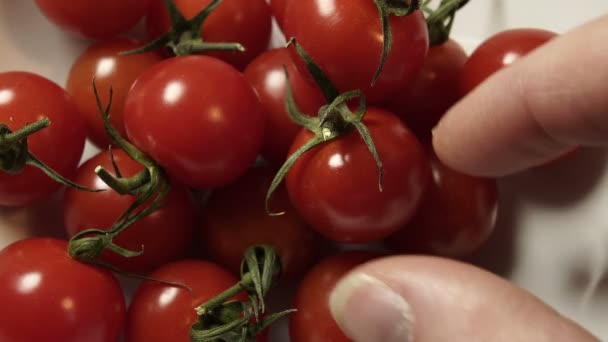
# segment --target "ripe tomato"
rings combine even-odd
[[[303,274],[316,258],[318,254],[320,242],[318,235],[309,228],[296,213],[290,203],[284,186],[279,188],[273,195],[272,204],[274,209],[286,211],[286,214],[279,216],[271,216],[266,213],[264,202],[267,190],[277,169],[265,166],[253,168],[236,182],[227,187],[214,191],[206,203],[203,210],[204,230],[202,237],[203,248],[211,258],[236,274],[239,274],[242,257],[246,249],[253,245],[267,244],[274,246],[282,262],[282,280]],[[240,203],[237,216],[234,211],[234,203]]]
[[[108,90],[111,86],[113,90],[113,102],[110,112],[112,125],[125,137],[125,132],[123,120],[123,107],[128,92],[138,76],[148,68],[162,60],[161,56],[152,52],[139,54],[131,56],[118,56],[119,52],[131,50],[141,46],[139,42],[125,38],[118,38],[96,43],[85,50],[72,65],[66,85],[66,90],[73,98],[88,127],[89,137],[98,147],[105,148],[111,143],[104,129],[103,123],[96,102],[92,86],[92,81],[94,77],[102,104],[106,104],[108,100]]]
[[[471,55],[465,65],[462,76],[461,83],[461,92],[464,96],[491,75],[497,71],[507,66],[512,64],[530,52],[556,36],[556,33],[539,29],[511,29],[499,33],[485,40]]]
[[[80,34],[91,39],[102,39],[111,37],[124,32],[131,28],[143,17],[148,6],[148,0],[115,0],[93,1],[53,0],[35,0],[38,7],[47,18],[64,30]]]
[[[496,181],[492,179],[469,176],[453,170],[442,164],[432,152],[430,159],[433,177],[433,181],[428,189],[417,213],[407,226],[389,237],[386,242],[389,247],[398,253],[423,253],[454,257],[463,257],[472,254],[485,242],[495,227],[497,208],[497,188]]]
[[[338,242],[363,243],[384,238],[406,224],[414,214],[429,178],[429,166],[424,152],[419,142],[404,124],[393,114],[377,108],[369,107],[363,120],[370,132],[380,158],[384,166],[383,192],[378,189],[378,168],[369,150],[356,130],[336,139],[330,141],[309,151],[297,160],[287,175],[286,182],[289,196],[294,206],[311,227],[325,236]],[[314,136],[309,130],[302,130],[295,139],[290,154]]]
[[[11,130],[16,131],[45,117],[49,118],[51,122],[50,126],[28,137],[28,146],[33,155],[63,176],[69,178],[76,170],[84,148],[86,132],[76,107],[65,91],[54,83],[40,76],[24,72],[6,72],[0,74],[0,122],[8,125]],[[28,204],[52,193],[60,188],[60,184],[55,182],[38,169],[27,165],[21,173],[13,175],[0,171],[0,205],[9,206],[19,206]]]
[[[189,333],[191,327],[197,320],[196,307],[219,294],[233,285],[238,281],[232,274],[215,264],[201,260],[184,260],[164,265],[149,276],[159,280],[174,282],[186,285],[193,289],[193,294],[183,288],[152,282],[145,282],[137,289],[129,308],[125,336],[125,342],[162,342],[173,341],[178,342],[190,340]],[[266,338],[260,337],[257,342],[262,342]],[[247,299],[243,296],[238,299]]]
[[[402,90],[392,99],[387,107],[405,121],[409,128],[422,140],[426,141],[430,140],[431,131],[446,111],[460,99],[459,83],[464,65],[467,59],[467,54],[459,44],[452,39],[444,43],[430,48],[422,69],[414,81]]]
[[[167,172],[186,185],[197,188],[220,187],[230,183],[246,172],[259,153],[263,139],[264,119],[256,94],[243,75],[231,66],[215,58],[196,55],[165,60],[144,72],[134,85],[127,97],[124,114],[125,126],[128,136],[132,142],[162,165]]]
[[[294,138],[301,128],[290,119],[286,110],[285,100],[287,83],[283,66],[285,66],[289,75],[289,79],[295,101],[302,112],[316,116],[320,107],[327,104],[319,88],[307,80],[297,69],[286,47],[265,52],[249,64],[243,73],[256,91],[266,115],[266,121],[264,141],[262,155],[268,160],[275,162],[282,162],[286,159],[288,150]]]
[[[283,26],[283,22],[285,14],[286,7],[289,0],[270,0],[270,4],[272,12],[272,14],[274,17],[279,27],[282,28]]]
[[[224,60],[240,70],[244,69],[246,65],[258,55],[267,49],[271,36],[271,11],[265,0],[229,0],[221,3],[209,16],[203,25],[201,33],[204,41],[213,42],[239,42],[245,47],[246,52],[209,52],[205,54]],[[169,17],[163,0],[151,0],[151,2],[146,20],[146,28],[150,38],[156,38],[167,32],[170,26]],[[174,0],[176,6],[186,18],[192,18],[212,1],[210,0]]]
[[[329,297],[336,284],[344,275],[357,266],[371,260],[380,255],[369,252],[344,252],[323,260],[309,271],[299,285],[294,301],[294,307],[298,311],[289,315],[289,331],[291,342],[315,342],[319,341],[346,342],[352,341],[343,334],[331,315],[329,307]]]
[[[283,26],[286,37],[296,37],[301,45],[315,61],[340,91],[362,90],[371,102],[375,103],[388,99],[407,84],[412,81],[422,66],[428,49],[428,33],[424,17],[419,10],[406,17],[390,16],[393,38],[392,49],[383,70],[374,87],[371,84],[381,59],[383,44],[383,34],[379,14],[373,0],[319,0],[315,1],[290,1],[286,6]],[[290,49],[301,70],[305,70],[303,64],[294,49]]]
[[[144,273],[156,268],[165,263],[182,257],[191,240],[196,222],[196,210],[193,199],[186,189],[173,181],[172,187],[159,210],[131,226],[113,241],[118,245],[127,249],[136,251],[144,249],[144,253],[138,257],[126,258],[108,251],[103,253],[103,260],[124,270],[139,273]],[[67,232],[70,237],[83,230],[92,228],[107,230],[124,211],[135,201],[135,197],[130,195],[121,195],[108,187],[94,172],[95,168],[100,165],[112,172],[112,166],[109,151],[102,151],[80,167],[74,179],[82,185],[96,189],[109,189],[103,192],[91,193],[68,188],[65,194],[64,217]],[[124,177],[130,177],[141,171],[144,167],[131,159],[121,150],[113,150],[116,164]]]
[[[119,284],[110,272],[97,267],[77,262],[67,255],[67,242],[53,239],[39,238],[17,241],[0,252],[0,300],[7,311],[4,318],[0,320],[0,336],[3,342],[22,342],[49,341],[78,342],[85,341],[116,342],[120,336],[125,320],[125,301]]]

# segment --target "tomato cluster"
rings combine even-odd
[[[0,320],[2,341],[116,341],[123,335],[126,342],[204,340],[189,334],[192,326],[198,324],[196,307],[235,285],[256,264],[241,263],[242,254],[253,245],[270,245],[277,253],[283,278],[299,284],[289,325],[291,341],[348,341],[329,315],[328,296],[336,281],[353,267],[387,253],[421,253],[460,258],[472,255],[493,232],[499,197],[495,180],[469,176],[448,168],[437,159],[430,143],[431,131],[446,110],[491,75],[555,36],[552,32],[522,29],[503,32],[485,41],[471,56],[446,32],[438,41],[433,33],[456,14],[458,1],[441,2],[449,8],[445,19],[413,7],[417,2],[354,0],[314,1],[266,0],[84,1],[75,2],[36,0],[41,11],[64,30],[96,40],[73,63],[64,89],[42,76],[23,72],[0,72],[0,206],[26,206],[50,195],[61,187],[44,173],[56,172],[80,187],[66,189],[62,197],[67,241],[38,237],[15,242],[0,252],[0,302],[13,309],[14,320]],[[127,309],[120,284],[106,268],[146,276]],[[273,16],[286,37],[294,37],[289,46],[269,49]],[[343,244],[379,243],[383,253],[339,252]],[[101,151],[79,166],[86,137]],[[126,31],[144,17],[147,37],[136,37]],[[219,318],[243,319],[217,310],[217,321],[206,321],[212,329],[226,323]],[[254,333],[248,340],[266,341],[265,325]],[[27,128],[45,117],[50,120],[50,127]],[[238,294],[232,298],[246,303],[249,297]],[[384,40],[389,28],[393,46]]]

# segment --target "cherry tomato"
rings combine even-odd
[[[138,257],[126,258],[108,251],[103,253],[103,260],[124,270],[139,273],[144,273],[156,268],[165,263],[182,257],[190,243],[196,223],[196,210],[193,200],[187,189],[173,181],[172,187],[159,210],[131,226],[114,240],[117,245],[130,250],[138,251],[144,248],[144,253]],[[106,191],[95,193],[85,192],[69,188],[65,194],[64,217],[67,232],[70,237],[83,230],[92,228],[108,230],[118,217],[135,201],[135,197],[130,195],[121,195],[108,187],[94,172],[96,166],[102,166],[111,172],[113,171],[109,151],[102,151],[80,167],[74,179],[80,184],[94,189],[107,189]],[[128,157],[124,151],[115,149],[113,151],[116,164],[124,177],[130,177],[141,171],[143,167]]]
[[[213,42],[239,42],[245,47],[246,52],[209,52],[205,54],[224,60],[240,70],[244,69],[246,65],[269,46],[271,35],[271,11],[265,0],[228,0],[222,2],[209,16],[203,25],[201,33],[204,41]],[[151,0],[150,6],[146,21],[146,27],[148,34],[151,38],[156,38],[167,32],[170,26],[169,17],[163,0]],[[186,18],[192,18],[212,1],[210,0],[174,0],[176,6]]]
[[[123,121],[123,107],[128,92],[138,76],[147,69],[162,60],[161,56],[155,53],[145,53],[129,56],[118,56],[120,52],[132,50],[141,46],[139,42],[125,38],[118,38],[96,43],[88,48],[80,55],[71,68],[66,85],[66,90],[73,98],[88,127],[89,137],[98,147],[105,148],[111,143],[104,129],[103,123],[96,102],[92,86],[93,77],[99,92],[101,103],[105,105],[108,100],[108,91],[111,86],[113,90],[113,99],[110,111],[112,124],[122,135],[126,136]]]
[[[17,241],[0,252],[0,302],[8,310],[0,321],[0,334],[3,342],[23,342],[46,341],[80,342],[85,341],[114,342],[119,339],[125,320],[125,301],[119,284],[110,272],[97,267],[78,262],[67,255],[67,242],[48,238],[39,238]]]
[[[393,38],[392,49],[383,70],[374,87],[371,84],[380,62],[383,46],[383,35],[379,14],[374,1],[364,0],[321,0],[317,1],[290,1],[286,6],[283,26],[286,37],[296,37],[302,46],[334,83],[340,91],[348,91],[360,88],[373,104],[390,98],[400,89],[413,80],[423,64],[428,48],[428,34],[424,17],[419,10],[406,17],[390,16]],[[294,49],[290,49],[302,71],[304,66]]]
[[[111,37],[124,32],[133,27],[144,15],[148,6],[148,0],[113,0],[95,1],[87,0],[83,1],[63,0],[36,0],[36,3],[44,15],[51,21],[66,31],[77,33],[92,39],[102,39]]]
[[[67,93],[56,84],[40,76],[24,72],[8,72],[0,74],[0,122],[8,125],[11,130],[16,131],[27,125],[46,117],[50,119],[52,125],[28,137],[28,146],[32,154],[58,173],[67,178],[71,177],[76,170],[84,148],[86,134],[84,126],[76,107]],[[28,204],[52,193],[60,188],[60,184],[55,182],[38,169],[27,165],[21,173],[13,175],[0,171],[0,205],[9,206],[19,206]]]
[[[289,316],[289,333],[291,342],[315,342],[319,341],[344,342],[352,341],[343,334],[331,315],[329,307],[329,297],[336,284],[344,275],[357,266],[380,256],[371,252],[351,251],[332,256],[323,260],[308,272],[298,287],[294,301],[294,307],[297,311]]]
[[[393,114],[377,108],[369,107],[363,120],[370,132],[380,158],[384,166],[383,192],[379,191],[378,177],[379,173],[377,165],[369,150],[356,130],[319,146],[309,151],[296,161],[286,177],[287,190],[294,206],[311,227],[325,236],[338,242],[361,243],[381,239],[394,232],[407,223],[414,214],[429,179],[429,168],[424,151],[419,142],[404,124]],[[314,136],[309,130],[302,130],[295,139],[290,154]]]
[[[124,114],[125,126],[128,136],[133,143],[160,163],[167,172],[183,183],[195,188],[221,187],[233,181],[245,173],[255,160],[261,148],[263,139],[264,121],[260,104],[254,91],[243,75],[231,66],[217,59],[206,56],[187,56],[166,60],[145,71],[134,85],[127,97]]]
[[[275,162],[283,162],[286,158],[290,146],[301,127],[294,123],[288,116],[285,103],[286,89],[286,81],[283,65],[289,74],[289,79],[295,101],[302,112],[308,114],[316,116],[320,107],[327,104],[319,88],[307,80],[297,69],[287,49],[280,48],[265,52],[249,64],[244,72],[245,76],[254,88],[257,93],[266,115],[266,121],[264,143],[262,154],[266,159]]]
[[[274,17],[279,27],[282,28],[283,26],[283,22],[285,14],[286,7],[289,0],[270,0],[270,4],[272,12],[272,14]]]
[[[525,29],[514,29],[503,31],[489,38],[476,48],[469,58],[465,65],[462,76],[461,85],[461,93],[465,95],[491,75],[501,69],[512,64],[533,50],[547,42],[556,36],[556,33],[539,29]]]
[[[453,170],[442,164],[432,152],[430,159],[432,169],[433,180],[428,189],[417,213],[407,226],[391,236],[387,239],[388,246],[397,252],[432,254],[453,257],[464,257],[473,253],[485,242],[495,227],[497,208],[497,189],[496,180],[492,179],[469,176]]]
[[[183,288],[152,282],[145,282],[137,289],[129,308],[125,336],[125,342],[144,342],[190,341],[189,333],[191,326],[198,320],[194,309],[199,305],[214,297],[235,284],[239,281],[230,273],[216,264],[201,260],[183,260],[164,265],[149,276],[159,280],[174,282],[188,286],[193,290],[193,294]],[[256,340],[261,342],[266,339],[262,336]],[[247,299],[243,297],[238,299]]]
[[[430,48],[422,69],[414,81],[396,95],[387,107],[405,121],[409,128],[422,140],[426,141],[430,140],[431,129],[435,126],[446,111],[460,99],[459,83],[464,65],[467,59],[467,54],[459,44],[452,39],[444,43]]]
[[[266,193],[277,169],[266,166],[253,168],[236,182],[227,187],[214,191],[203,208],[204,232],[202,236],[203,248],[209,254],[211,258],[235,273],[239,275],[242,257],[246,249],[253,245],[267,244],[274,246],[282,262],[282,279],[286,279],[303,274],[317,257],[320,243],[318,235],[307,226],[295,212],[289,201],[285,188],[281,187],[275,192],[272,200],[273,208],[287,213],[279,216],[271,216],[267,214],[264,206]],[[235,214],[234,203],[240,203],[238,207],[238,214]]]

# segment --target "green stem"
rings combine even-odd
[[[9,133],[4,135],[0,135],[0,147],[2,147],[16,143],[45,128],[51,125],[51,120],[45,117],[31,124],[27,125],[19,130],[14,132]]]
[[[470,0],[442,0],[438,8],[430,13],[427,17],[427,24],[429,35],[430,46],[440,45],[447,41],[449,38],[455,17],[457,11],[465,6]]]
[[[201,39],[197,40],[182,41],[177,44],[172,48],[174,52],[177,56],[183,56],[187,55],[207,52],[212,51],[234,51],[243,52],[245,51],[245,47],[239,43],[223,43],[203,42]]]
[[[134,195],[134,192],[146,184],[150,182],[150,175],[149,170],[145,169],[141,171],[137,174],[129,178],[119,178],[115,177],[109,172],[101,166],[96,166],[95,172],[98,176],[101,179],[111,188],[117,192],[122,195],[131,194],[129,195]]]
[[[245,275],[242,280],[237,283],[221,293],[215,297],[204,303],[195,308],[197,315],[202,316],[206,314],[210,311],[214,309],[231,299],[237,295],[245,289],[244,283],[251,282],[251,276]]]
[[[28,152],[26,159],[26,164],[35,167],[39,169],[43,172],[50,178],[56,182],[75,189],[88,192],[99,192],[106,191],[103,189],[93,189],[79,185],[67,179],[52,169],[32,154]]]

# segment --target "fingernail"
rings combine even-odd
[[[404,298],[383,282],[365,273],[354,273],[347,276],[338,283],[330,295],[330,307],[332,315],[345,334],[356,342],[413,342],[413,331],[414,317],[411,307]]]

